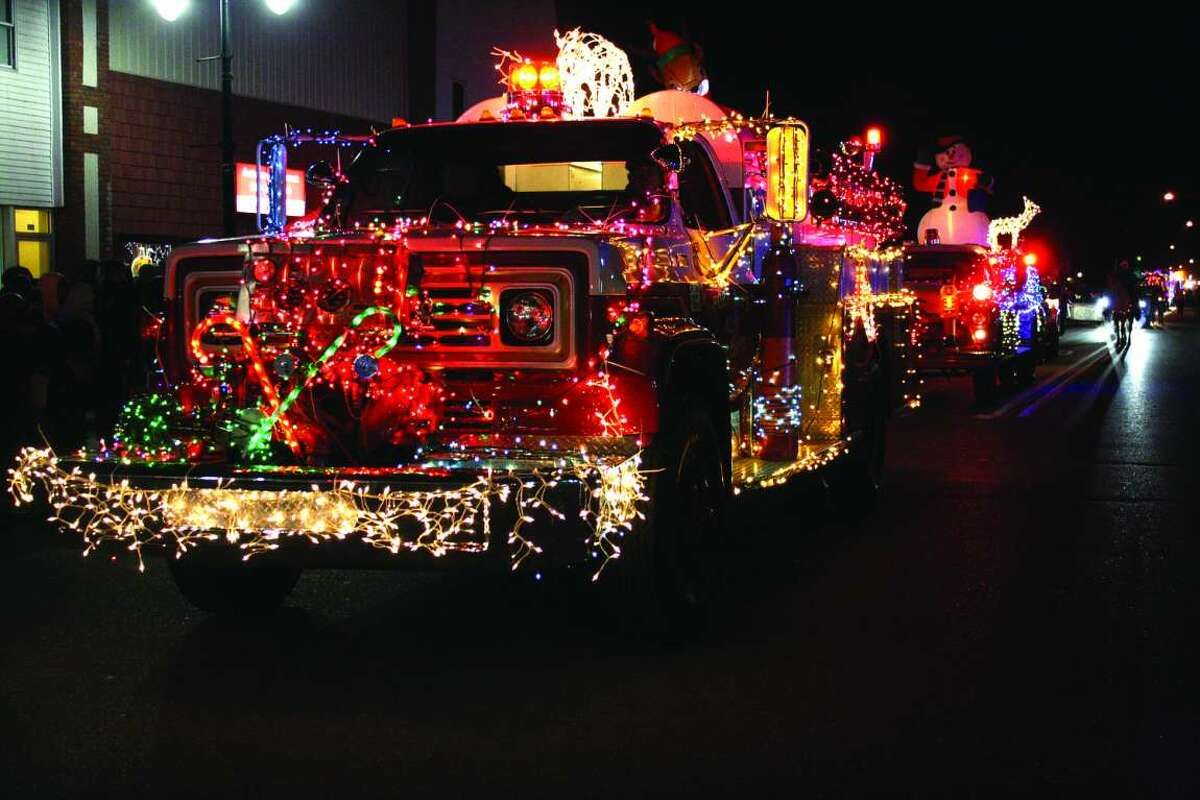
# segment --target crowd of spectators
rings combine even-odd
[[[133,381],[144,380],[138,373],[140,345],[140,305],[127,267],[118,261],[88,262],[69,272],[49,272],[36,279],[25,267],[8,267],[0,276],[0,347],[6,362],[5,387],[1,395],[3,455],[8,456],[27,443],[48,442],[62,453],[94,441],[99,432],[110,431]]]

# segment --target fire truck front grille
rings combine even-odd
[[[490,299],[488,289],[463,282],[453,286],[441,285],[424,289],[421,316],[411,332],[401,340],[401,344],[425,348],[491,348],[497,341],[497,309]]]
[[[416,360],[448,369],[476,367],[535,368],[573,368],[576,277],[570,268],[520,253],[489,254],[489,263],[477,257],[468,259],[459,254],[422,254],[411,286],[413,315],[397,346]],[[554,335],[549,341],[528,346],[506,342],[501,333],[501,304],[508,290],[535,289],[553,297],[555,318]]]

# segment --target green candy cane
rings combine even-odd
[[[303,379],[284,398],[274,413],[260,420],[246,447],[248,453],[257,453],[264,450],[275,426],[279,420],[293,404],[326,362],[334,356],[344,345],[349,335],[371,316],[382,315],[391,319],[393,323],[393,333],[373,354],[378,360],[396,346],[403,332],[403,327],[392,309],[380,306],[372,306],[364,309],[352,318],[348,327],[332,341],[315,361],[307,365]]]

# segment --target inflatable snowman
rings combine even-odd
[[[913,185],[919,191],[932,194],[934,205],[920,220],[916,231],[919,244],[935,243],[948,244],[987,244],[989,218],[985,209],[992,186],[992,178],[976,168],[971,167],[972,155],[970,148],[960,136],[939,138],[933,166],[920,159],[914,164]]]

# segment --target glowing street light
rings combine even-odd
[[[1193,219],[1189,219],[1185,222],[1185,226],[1188,228],[1193,228],[1195,224]]]
[[[224,233],[232,236],[235,232],[235,203],[234,150],[232,112],[232,62],[230,4],[229,0],[217,0],[219,15],[220,45],[220,55],[201,59],[202,61],[219,60],[221,65],[221,94],[222,128],[221,146],[222,160],[222,212]],[[188,8],[189,0],[151,0],[155,10],[166,22],[174,22]],[[285,15],[295,4],[296,0],[263,0],[268,9],[277,15]]]
[[[1176,194],[1172,191],[1166,191],[1162,197],[1163,201],[1168,203],[1173,202],[1176,198]]]
[[[188,0],[153,0],[154,7],[158,14],[165,20],[169,22],[175,21],[186,9],[188,5]]]

